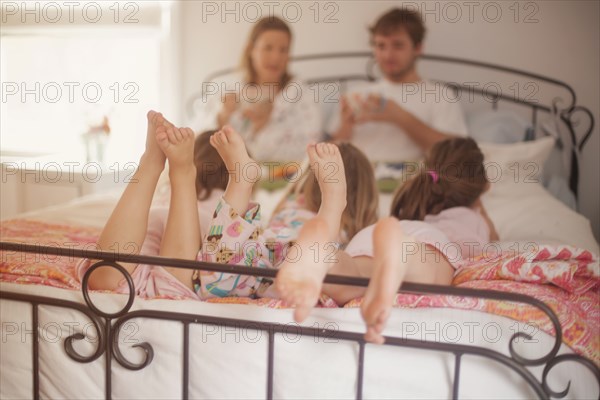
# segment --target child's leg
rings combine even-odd
[[[240,215],[247,211],[254,184],[255,184],[260,177],[261,171],[260,166],[254,160],[249,157],[243,140],[239,134],[229,126],[224,126],[222,129],[211,136],[210,141],[211,145],[216,149],[223,160],[229,173],[229,181],[223,197],[228,204]]]
[[[403,280],[418,283],[450,285],[454,270],[446,258],[437,251],[426,251],[424,243],[417,243],[411,238],[404,234],[397,220],[391,216],[377,223],[373,232],[374,255],[374,262],[370,281],[361,307],[361,311],[367,327],[365,338],[368,342],[383,343],[384,339],[381,333],[389,316],[396,294]]]
[[[165,231],[161,243],[160,256],[172,258],[195,260],[199,251],[201,242],[196,192],[195,188],[196,170],[193,160],[194,140],[194,132],[188,128],[181,128],[161,126],[157,128],[156,139],[161,149],[169,161],[169,174],[171,186],[171,198]],[[168,271],[185,285],[193,290],[192,279],[193,270],[177,268],[164,267]]]
[[[321,291],[322,281],[332,263],[327,262],[331,247],[335,244],[339,235],[341,217],[346,205],[346,183],[343,162],[338,147],[332,144],[320,143],[308,147],[308,155],[322,194],[322,202],[317,216],[305,223],[300,231],[297,241],[297,248],[300,253],[297,262],[286,261],[282,264],[276,280],[276,288],[285,301],[296,306],[294,317],[296,321],[301,322],[306,318],[318,300]]]
[[[139,254],[147,229],[148,216],[152,199],[159,177],[164,168],[165,162],[165,156],[156,141],[155,134],[156,128],[166,123],[161,114],[150,110],[147,116],[148,120],[146,143],[146,149],[140,160],[139,165],[132,179],[128,184],[105,226],[97,243],[100,250],[129,254]],[[89,281],[89,288],[94,289],[114,290],[123,278],[120,272],[112,268],[100,268],[91,275]],[[135,268],[135,264],[127,263],[121,263],[130,274]]]

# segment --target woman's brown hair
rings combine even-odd
[[[242,56],[241,67],[243,69],[245,82],[249,84],[257,84],[257,74],[252,62],[252,51],[260,35],[267,31],[281,31],[287,34],[291,43],[292,38],[292,34],[291,30],[285,21],[275,16],[269,16],[261,19],[254,25],[247,42]],[[280,87],[278,89],[284,88],[289,82],[291,80],[291,76],[286,69],[279,83]]]
[[[341,219],[341,229],[344,240],[348,241],[357,233],[364,228],[377,222],[379,208],[378,203],[379,197],[372,165],[363,152],[350,143],[337,143],[344,166],[347,189],[347,204]],[[316,177],[309,167],[303,169],[304,173],[302,177],[294,182],[288,190],[288,194],[292,193],[303,195],[306,209],[317,213],[321,204],[321,192]],[[285,197],[276,208],[273,215],[282,209],[287,199]]]
[[[435,215],[446,209],[453,207],[471,207],[475,202],[488,188],[489,183],[485,173],[484,157],[476,142],[469,138],[453,138],[436,143],[431,149],[423,167],[415,175],[399,187],[392,202],[391,215],[401,220],[424,220],[426,215]]]
[[[217,189],[226,190],[228,179],[228,173],[225,165],[222,159],[216,150],[209,142],[210,138],[216,131],[212,130],[203,132],[196,137],[194,145],[194,163],[197,171],[196,176],[196,190],[197,196],[200,201],[208,199],[211,195],[213,190]]]

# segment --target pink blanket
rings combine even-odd
[[[563,331],[563,339],[574,351],[591,359],[600,366],[600,344],[597,336],[600,329],[600,279],[598,258],[590,252],[568,246],[540,246],[539,248],[524,252],[506,252],[463,262],[455,276],[453,284],[459,287],[486,289],[525,294],[544,302],[558,315]],[[2,252],[0,262],[0,281],[28,284],[38,284],[71,289],[80,289],[80,284],[75,275],[74,266],[78,260],[73,258],[8,252]],[[1,240],[22,243],[61,247],[94,249],[94,244],[99,234],[99,229],[52,224],[29,220],[11,220],[2,223],[0,230]],[[553,334],[553,327],[543,312],[531,306],[496,301],[448,296],[437,296],[406,294],[398,294],[395,306],[408,308],[433,307],[471,309],[491,313],[534,324],[549,334]],[[277,299],[217,298],[208,301],[219,303],[253,304],[274,308],[284,308],[283,304]],[[321,307],[338,307],[330,298],[322,296]],[[344,307],[358,307],[362,299],[354,299]]]

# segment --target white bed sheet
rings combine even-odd
[[[568,244],[586,249],[596,254],[599,254],[599,246],[594,236],[588,219],[572,210],[555,198],[540,183],[530,183],[503,181],[492,185],[491,190],[483,196],[483,202],[503,242],[511,242],[520,249],[532,242],[550,244]],[[66,223],[102,227],[110,214],[119,197],[120,191],[107,194],[87,196],[70,203],[20,215],[25,218],[32,218],[49,222]],[[261,204],[263,218],[266,222],[284,192],[275,192],[257,191],[255,200]],[[380,216],[389,215],[392,198],[392,194],[382,194],[380,198]]]

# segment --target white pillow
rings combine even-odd
[[[508,144],[486,143],[477,143],[484,154],[487,177],[493,183],[507,182],[524,183],[540,183],[544,165],[554,147],[555,139],[548,136],[532,141],[521,142]]]
[[[489,110],[479,111],[467,113],[466,120],[468,128],[469,136],[479,142],[494,143],[514,143],[523,141],[527,131],[531,126],[531,122],[526,119],[521,115],[511,110]]]

